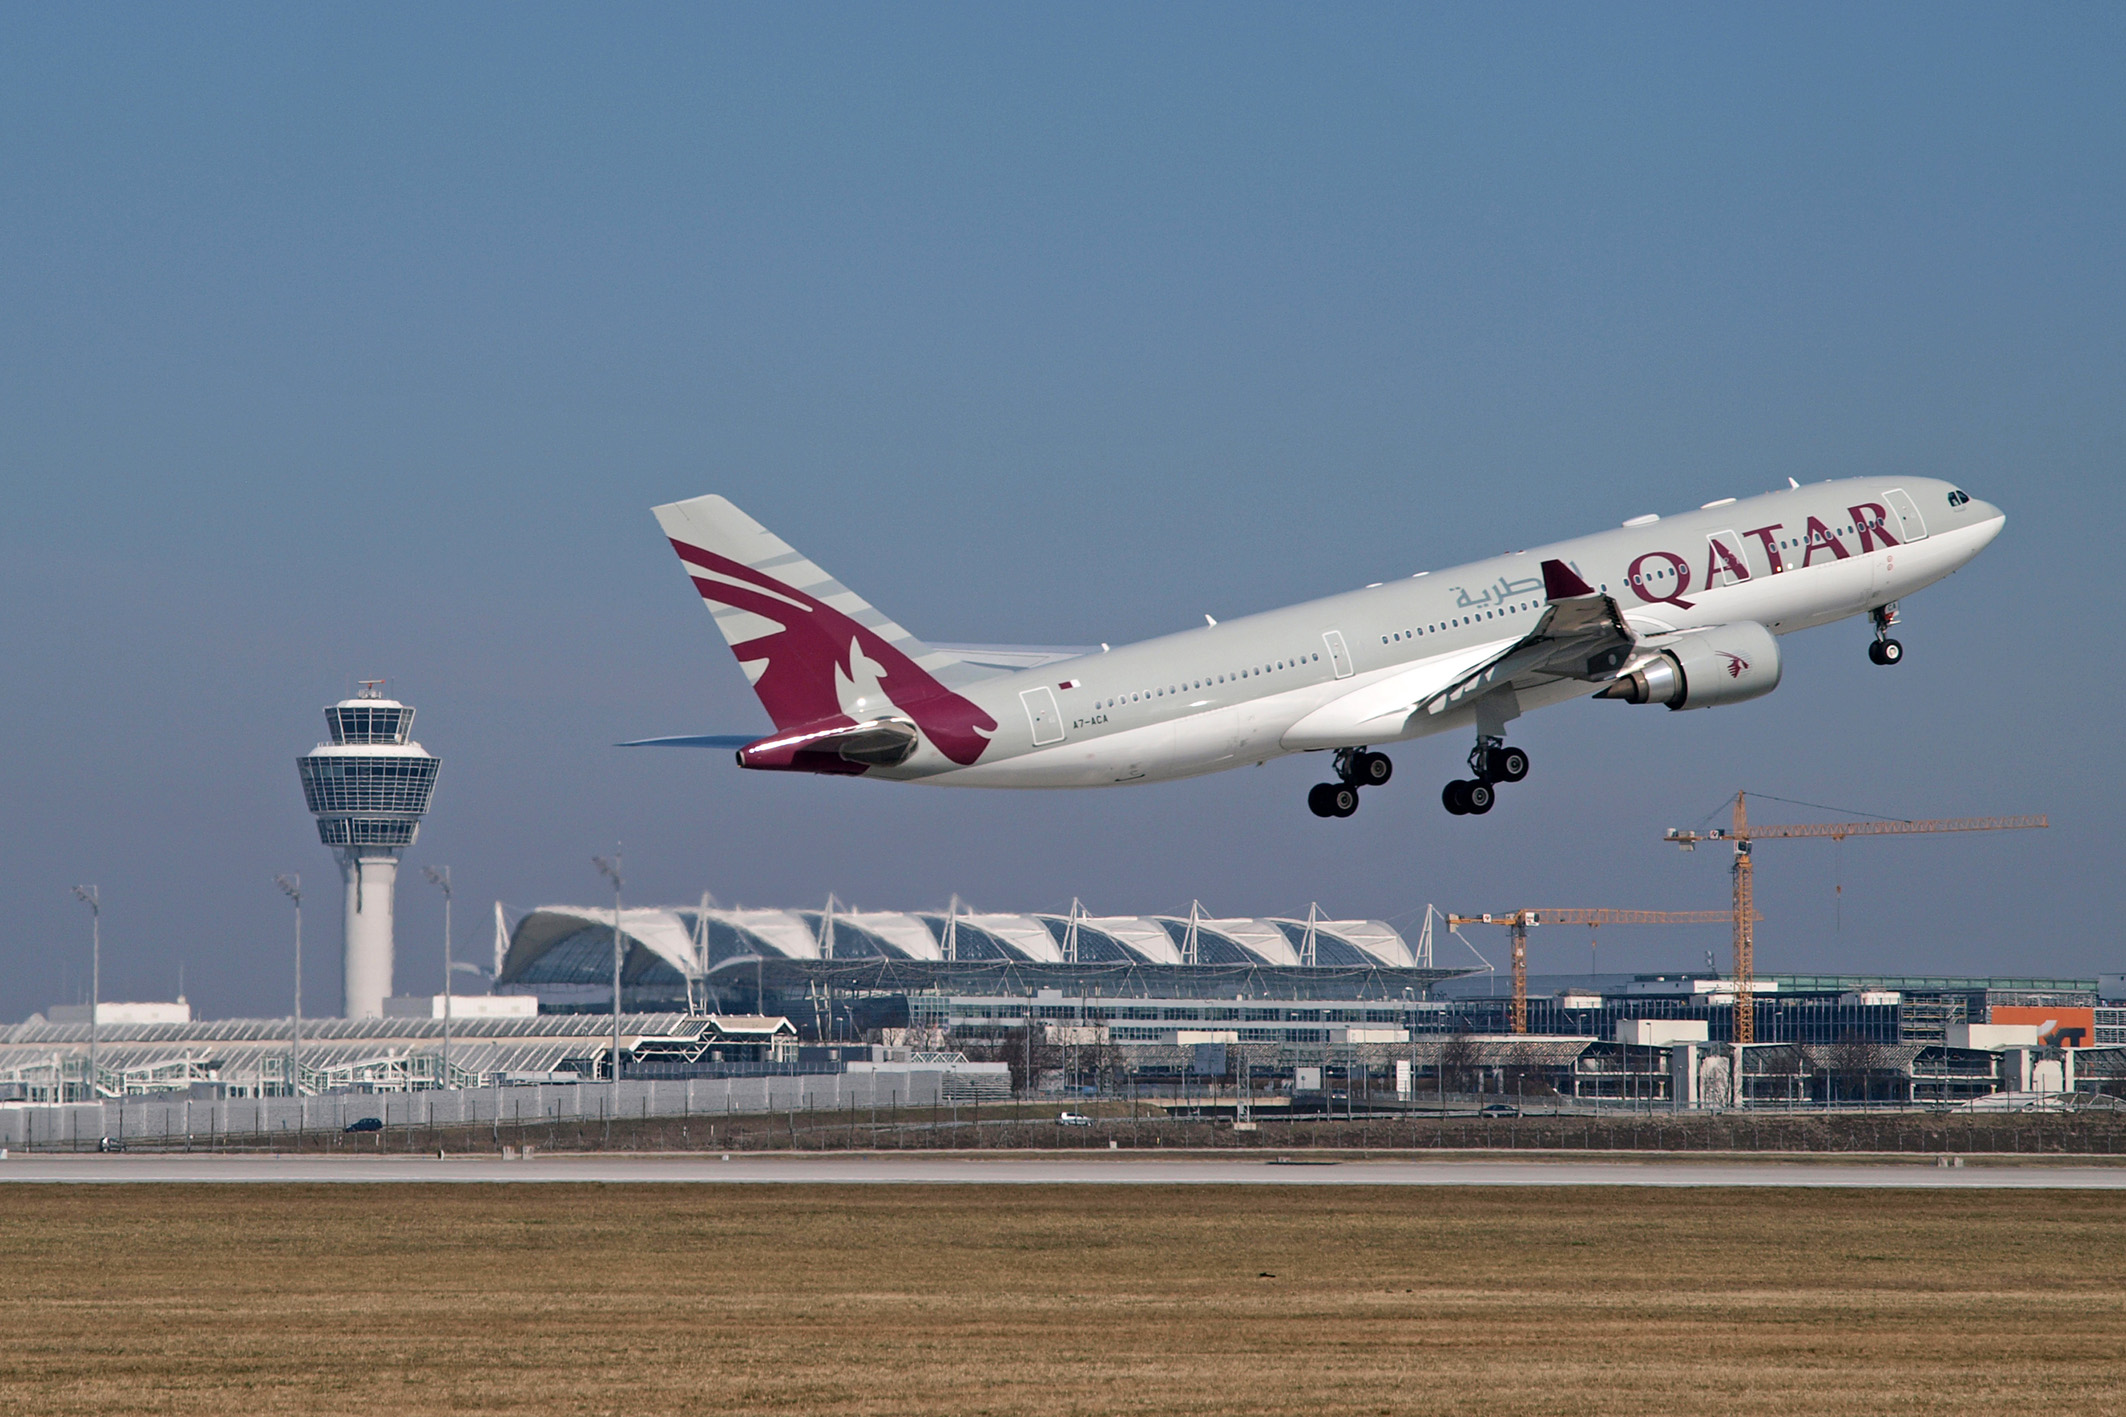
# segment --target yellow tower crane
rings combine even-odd
[[[1470,916],[1447,915],[1450,928],[1466,924],[1502,925],[1510,930],[1512,945],[1511,1032],[1525,1035],[1527,1028],[1527,997],[1526,941],[1528,928],[1540,924],[1583,924],[1595,929],[1603,925],[1663,925],[1724,923],[1732,917],[1728,911],[1659,911],[1601,908],[1529,908],[1511,912]]]
[[[1740,1045],[1754,1042],[1754,922],[1761,918],[1754,911],[1752,849],[1756,841],[1783,839],[1830,839],[1842,842],[1846,837],[2048,828],[2046,815],[1977,817],[1907,821],[1902,820],[1780,825],[1749,824],[1744,793],[1738,790],[1733,801],[1731,828],[1703,832],[1669,829],[1663,839],[1691,851],[1701,841],[1731,841],[1733,845],[1733,945],[1736,991],[1734,1041]]]

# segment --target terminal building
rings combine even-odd
[[[1217,918],[1193,906],[1187,915],[1093,916],[1075,908],[1067,914],[854,911],[830,902],[820,909],[636,908],[619,913],[623,1007],[723,1007],[789,1014],[821,1039],[879,1026],[907,1027],[909,996],[920,994],[1030,995],[1044,989],[1074,996],[1247,996],[1334,999],[1422,997],[1437,984],[1467,971],[1434,968],[1428,932],[1414,945],[1386,921],[1322,918]],[[611,909],[544,906],[518,919],[499,954],[496,989],[536,993],[546,1008],[610,1008],[616,921]],[[821,1014],[829,999],[841,1013]]]
[[[621,960],[619,1072],[626,1078],[726,1078],[931,1064],[1011,1068],[1019,1089],[1130,1089],[1150,1098],[1240,1082],[1302,1100],[1413,1099],[1424,1094],[1512,1093],[1567,1101],[1675,1106],[1962,1102],[1999,1094],[2126,1093],[2126,980],[1780,975],[1754,981],[1754,1043],[1735,1047],[1736,984],[1700,974],[1535,980],[1522,1033],[1495,981],[1435,964],[1429,927],[1412,940],[1381,920],[1188,914],[1095,916],[1074,905],[1065,913],[851,910],[831,899],[818,909],[639,907],[618,912],[600,908],[544,906],[497,925],[495,994],[457,1001],[449,1019],[439,999],[382,999],[377,1017],[306,1022],[119,1015],[138,1006],[105,1005],[96,1077],[88,1076],[88,1019],[53,1014],[0,1030],[0,1099],[27,1102],[189,1090],[216,1096],[283,1096],[612,1079],[613,955]]]

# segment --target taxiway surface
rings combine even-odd
[[[1974,1159],[1964,1166],[1940,1166],[1931,1161],[1855,1162],[1790,1159],[1685,1161],[1621,1159],[1558,1160],[1382,1159],[1327,1161],[1299,1155],[1284,1163],[1269,1157],[1048,1157],[734,1154],[541,1156],[511,1160],[489,1155],[453,1157],[410,1156],[16,1155],[0,1162],[0,1183],[522,1183],[1275,1185],[1752,1187],[2126,1190],[2126,1166]]]

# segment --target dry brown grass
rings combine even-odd
[[[416,1186],[7,1187],[0,1241],[0,1411],[47,1413],[1301,1413],[2121,1413],[2126,1405],[2126,1196],[2117,1193],[1008,1187]]]

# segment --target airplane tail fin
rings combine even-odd
[[[992,719],[952,689],[994,673],[925,644],[728,501],[713,495],[655,507],[653,511],[778,731],[840,719],[858,722],[894,715],[913,720],[947,757],[965,764],[977,758],[996,726]]]

